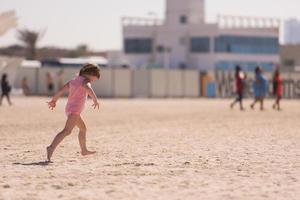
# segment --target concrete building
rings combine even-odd
[[[238,64],[241,65],[247,69],[251,70],[257,65],[261,65],[267,69],[271,69],[274,64],[279,62],[279,20],[253,17],[218,16],[217,23],[206,23],[205,18],[205,0],[166,0],[166,14],[164,20],[143,18],[125,17],[122,19],[123,29],[124,54],[128,63],[134,67],[139,68],[143,67],[174,68],[183,68],[204,70],[219,69],[229,69]]]
[[[300,44],[300,21],[296,19],[289,19],[284,22],[284,44],[288,45],[289,44]]]
[[[283,70],[290,71],[300,71],[300,44],[296,45],[291,45],[282,45],[280,48],[280,54]]]

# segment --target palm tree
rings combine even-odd
[[[17,38],[22,42],[23,42],[27,49],[27,59],[35,60],[37,56],[37,44],[38,42],[41,38],[43,34],[40,32],[30,30],[26,29],[22,29],[24,30],[19,30],[17,34]]]

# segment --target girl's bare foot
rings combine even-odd
[[[53,149],[49,146],[48,148],[47,146],[47,161],[50,162],[51,162],[51,158],[53,153]]]
[[[96,151],[91,151],[85,150],[87,151],[82,151],[81,154],[83,156],[91,155],[96,153]]]

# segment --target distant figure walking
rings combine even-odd
[[[260,109],[263,110],[264,110],[264,100],[266,95],[268,91],[268,82],[266,78],[263,74],[263,71],[261,67],[259,66],[258,65],[255,69],[255,80],[253,84],[254,96],[254,101],[251,105],[251,108],[254,109],[255,104],[258,102],[260,102]]]
[[[231,105],[230,105],[232,109],[234,107],[236,103],[239,103],[240,107],[240,110],[244,110],[243,103],[244,92],[245,82],[245,75],[242,70],[240,66],[236,66],[235,72],[236,88],[237,97]]]
[[[24,77],[22,80],[22,85],[21,83],[23,91],[23,92],[25,96],[27,96],[31,95],[31,91],[29,87],[27,77]]]
[[[273,82],[273,93],[276,99],[274,105],[273,104],[273,109],[281,110],[280,103],[281,100],[283,95],[283,80],[280,74],[280,72],[279,68],[277,68],[274,73]]]
[[[0,100],[0,106],[2,105],[2,101],[4,97],[6,97],[9,104],[10,105],[12,105],[12,103],[10,99],[11,86],[9,84],[7,80],[7,74],[3,74],[2,77],[1,82],[1,86],[2,92]]]
[[[46,75],[47,87],[48,91],[48,95],[52,95],[54,92],[54,81],[51,73],[49,72],[48,71]]]
[[[65,111],[67,116],[67,120],[65,126],[63,130],[57,134],[50,146],[47,147],[47,159],[50,163],[53,152],[56,148],[63,140],[66,136],[70,135],[74,127],[77,126],[79,129],[79,133],[78,137],[81,150],[81,154],[84,156],[96,153],[95,151],[89,151],[86,146],[86,126],[81,116],[81,112],[83,111],[87,97],[88,96],[92,97],[93,103],[93,107],[99,109],[99,103],[95,94],[90,84],[100,78],[100,70],[98,66],[93,64],[86,64],[80,71],[79,76],[75,77],[67,83],[56,93],[52,99],[48,104],[49,108],[53,110],[56,106],[57,101],[65,92],[69,91],[68,101],[66,107]]]

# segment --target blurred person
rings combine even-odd
[[[25,96],[27,96],[31,95],[31,91],[28,84],[28,80],[27,77],[24,77],[22,80],[22,85],[21,83],[23,91],[23,92]]]
[[[1,83],[1,88],[2,92],[0,100],[0,106],[2,105],[2,101],[4,97],[6,97],[9,104],[10,105],[12,105],[12,103],[10,99],[11,86],[10,85],[7,79],[7,77],[8,79],[7,74],[3,74],[2,76]]]
[[[48,95],[52,95],[54,91],[54,81],[51,73],[49,72],[47,72],[46,77],[47,85]]]
[[[245,75],[242,70],[240,66],[236,66],[235,72],[236,88],[237,97],[234,101],[230,106],[232,108],[234,107],[236,103],[239,103],[240,107],[240,110],[244,110],[243,103],[244,92],[245,84]]]
[[[273,109],[281,110],[280,103],[281,100],[283,95],[283,80],[281,76],[279,68],[277,68],[274,73],[273,80],[273,95],[275,96],[275,100],[276,99],[274,104],[273,105]]]
[[[263,71],[261,67],[259,66],[258,65],[255,69],[255,80],[253,84],[254,96],[254,101],[250,106],[253,110],[255,105],[258,101],[260,104],[260,109],[263,110],[264,110],[264,100],[266,95],[268,91],[268,82],[266,78],[263,74]]]
[[[50,102],[47,102],[50,109],[53,110],[56,106],[57,101],[65,92],[69,91],[68,101],[65,110],[67,116],[67,120],[64,129],[56,135],[50,146],[47,147],[47,161],[51,162],[52,155],[56,148],[63,140],[66,136],[70,135],[74,127],[76,126],[80,129],[78,137],[81,150],[81,154],[84,156],[94,154],[97,152],[93,151],[89,151],[86,146],[86,125],[81,117],[81,113],[83,110],[86,102],[87,96],[91,97],[93,101],[93,105],[94,109],[99,108],[99,103],[97,97],[92,88],[91,84],[100,78],[100,69],[97,65],[93,64],[87,64],[80,70],[79,75],[75,77],[63,86],[54,96]]]

